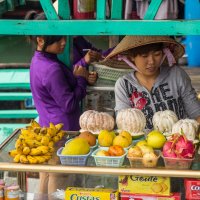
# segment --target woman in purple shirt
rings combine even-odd
[[[36,50],[32,58],[30,68],[30,80],[31,90],[36,108],[39,115],[39,124],[42,126],[48,126],[51,121],[53,124],[64,123],[64,130],[73,131],[79,131],[79,118],[81,113],[79,105],[86,95],[87,82],[92,83],[96,82],[95,76],[90,75],[86,67],[79,65],[74,65],[73,70],[58,60],[57,55],[63,52],[66,44],[66,37],[62,36],[30,36],[30,40],[36,44]],[[66,186],[66,184],[73,184],[73,180],[74,176],[65,176],[52,173],[40,173],[40,181],[39,192],[44,193],[50,193],[55,192],[57,188],[61,188]],[[46,19],[44,13],[37,15],[33,12],[26,15],[26,19],[31,19],[42,20]],[[51,160],[51,164],[55,164],[59,163],[59,159],[55,155],[55,158]],[[87,53],[85,61],[88,62],[88,57],[90,62],[92,56],[88,55],[93,51]]]

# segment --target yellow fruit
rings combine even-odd
[[[58,133],[63,127],[65,125],[62,123],[58,123],[60,124],[56,124],[55,126],[57,130]]]
[[[55,136],[51,139],[55,142],[58,142],[60,139],[60,137],[56,136]]]
[[[20,161],[20,158],[21,154],[17,154],[14,158],[13,161],[17,163],[21,162]]]
[[[126,131],[122,131],[118,134],[127,138],[129,142],[129,146],[132,142],[132,137],[130,133]]]
[[[40,126],[35,120],[31,120],[30,126],[31,125],[33,127],[40,127]]]
[[[38,163],[37,159],[33,156],[28,155],[27,158],[30,164],[37,164]]]
[[[146,140],[142,140],[138,142],[137,141],[136,146],[138,146],[139,147],[143,145],[147,145],[147,141]]]
[[[119,135],[115,137],[113,141],[113,145],[118,145],[124,148],[128,147],[129,145],[130,147],[131,142],[130,144],[130,140],[126,139],[128,138],[121,135]]]
[[[41,141],[40,141],[42,145],[48,145],[50,140],[49,137],[45,136],[42,136]]]
[[[112,145],[113,144],[113,140],[115,136],[114,132],[110,132],[107,130],[101,130],[98,136],[98,142],[100,146],[108,147]]]
[[[28,147],[24,147],[23,149],[23,153],[24,155],[28,155],[30,153],[31,149]]]
[[[11,150],[8,152],[11,157],[15,157],[18,153],[19,152],[15,149]]]
[[[26,156],[25,155],[21,155],[20,158],[20,163],[25,163],[23,164],[29,163],[29,162]]]
[[[61,153],[63,155],[84,155],[89,153],[90,149],[90,147],[88,143],[85,139],[81,138],[77,138],[79,137],[73,139],[67,143],[66,144]]]
[[[37,150],[42,152],[42,154],[46,154],[49,150],[49,147],[47,146],[40,146],[36,148]]]
[[[150,146],[154,148],[162,148],[165,142],[166,142],[166,138],[165,137],[161,132],[157,130],[155,130],[151,131],[147,136],[147,140],[146,138],[148,146]]]
[[[41,155],[42,153],[42,151],[37,149],[38,148],[32,148],[29,154],[33,156]]]

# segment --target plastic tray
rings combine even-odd
[[[88,158],[92,151],[92,149],[90,149],[90,152],[88,154],[84,155],[62,155],[61,153],[64,147],[62,147],[57,150],[57,155],[60,159],[61,164],[64,165],[82,166],[85,166]]]
[[[97,149],[92,153],[92,155],[90,156],[94,157],[94,158],[96,165],[97,166],[101,166],[116,167],[121,167],[123,165],[124,159],[127,153],[127,151],[125,148],[125,154],[121,156],[97,156],[96,153],[100,150],[106,150],[107,152],[108,148],[106,147],[101,147]]]
[[[145,163],[143,160],[143,157],[128,157],[127,155],[127,157],[129,160],[131,167],[136,168],[141,168],[145,167],[149,168],[156,167],[158,162],[159,157],[160,159],[161,152],[159,150],[155,150],[154,152],[157,156],[158,157],[154,159],[153,158],[152,163],[147,163],[149,162]]]
[[[190,159],[178,158],[173,158],[165,157],[162,155],[161,155],[164,161],[165,167],[169,169],[189,169],[191,166],[192,162],[194,159],[195,158]]]

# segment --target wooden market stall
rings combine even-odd
[[[58,13],[64,19],[60,20],[50,0],[40,0],[43,9],[48,19],[44,21],[12,20],[0,20],[0,35],[64,35],[68,36],[70,41],[70,36],[77,35],[103,35],[108,36],[131,35],[173,35],[177,36],[188,35],[200,35],[200,20],[153,20],[163,0],[152,0],[143,20],[122,20],[122,4],[123,0],[112,0],[111,15],[111,19],[106,19],[106,0],[97,0],[96,19],[86,20],[74,20],[70,18],[70,9],[68,0],[58,0]],[[135,168],[109,168],[105,167],[101,168],[90,166],[84,167],[64,166],[60,165],[56,166],[52,165],[36,165],[14,164],[4,160],[2,160],[0,164],[0,170],[3,171],[32,172],[47,172],[77,174],[81,172],[82,174],[119,175],[148,175],[153,176],[176,177],[189,177],[200,178],[200,166],[197,160],[195,167],[190,170],[167,170],[164,168],[143,169]],[[14,139],[11,137],[16,137],[17,132],[15,132],[5,143],[1,145],[1,149],[0,154],[5,154],[10,143],[8,143]],[[70,42],[69,41],[62,58],[68,65],[70,62]],[[26,187],[22,187],[25,191]]]

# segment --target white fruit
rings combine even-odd
[[[146,119],[142,111],[138,109],[132,108],[127,108],[129,109],[124,109],[119,111],[116,118],[116,122],[117,126],[120,131],[124,130],[130,132],[132,136],[137,135],[144,130],[144,129],[146,125]]]
[[[178,121],[178,117],[177,116],[173,111],[169,110],[164,110],[166,111],[160,111],[156,112],[153,116],[152,123],[153,123],[154,129],[158,130],[164,134],[164,135],[168,135],[171,134],[172,130],[172,126]]]

